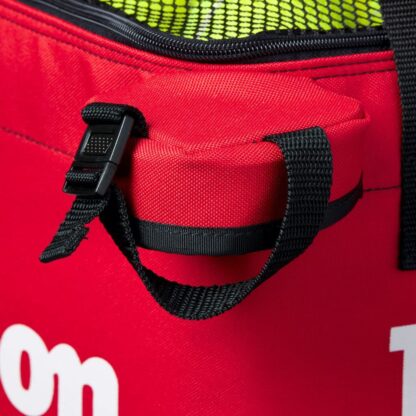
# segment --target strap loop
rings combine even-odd
[[[91,198],[89,202],[90,206],[79,209],[85,202],[83,197],[78,197],[53,241],[41,257],[41,261],[48,261],[71,254],[84,235],[70,244],[65,236],[69,228],[71,236],[79,237],[78,231],[98,215],[109,233],[121,251],[136,271],[148,290],[159,304],[170,313],[183,319],[207,319],[221,314],[237,305],[257,287],[306,250],[317,234],[324,219],[329,199],[332,182],[332,157],[329,143],[324,131],[320,127],[274,136],[269,136],[265,140],[280,147],[285,160],[288,178],[288,193],[286,210],[273,248],[269,258],[258,275],[247,281],[220,286],[216,285],[211,287],[183,285],[166,279],[157,275],[142,264],[136,246],[127,205],[121,191],[113,185],[103,198]]]

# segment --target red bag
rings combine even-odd
[[[223,415],[416,416],[416,78],[416,8],[407,1],[384,2],[385,29],[301,34],[203,43],[144,31],[141,38],[133,36],[126,19],[80,1],[0,0],[0,134],[1,220],[0,409],[6,415],[110,416],[121,415]]]

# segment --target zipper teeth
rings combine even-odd
[[[83,3],[78,0],[21,0],[25,3],[45,9],[53,10],[61,14],[66,14],[78,20],[104,28],[123,38],[134,46],[173,57],[201,61],[223,62],[259,58],[277,54],[351,48],[388,46],[388,39],[384,30],[375,28],[364,31],[348,31],[323,33],[305,32],[300,33],[290,32],[290,39],[280,33],[273,38],[266,38],[262,35],[255,35],[247,39],[202,41],[180,39],[172,35],[156,31],[118,14],[113,13],[103,8]],[[265,36],[273,36],[267,32]]]

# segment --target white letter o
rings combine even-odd
[[[50,368],[48,356],[48,351],[43,341],[33,330],[26,326],[21,324],[9,327],[4,333],[0,342],[0,374],[4,390],[10,401],[20,412],[28,416],[39,416],[45,414],[49,409],[53,401],[54,389],[54,381],[53,374]],[[21,370],[21,361],[23,351],[28,354],[30,362],[30,382],[28,390],[22,385]]]

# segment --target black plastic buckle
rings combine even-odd
[[[104,196],[112,182],[125,150],[128,140],[131,135],[135,121],[133,117],[126,114],[120,124],[94,124],[89,126],[84,136],[73,163],[67,175],[67,179],[64,185],[64,192],[82,196]]]

